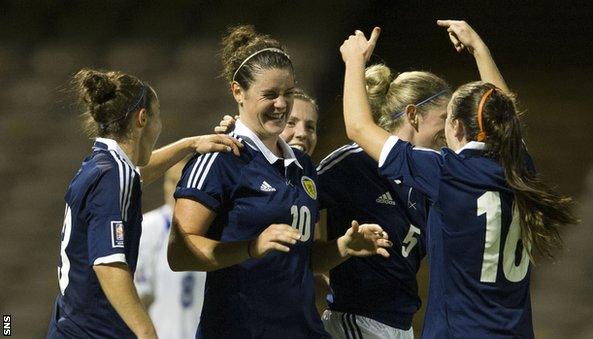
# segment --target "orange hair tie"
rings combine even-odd
[[[485,93],[481,99],[481,100],[479,104],[477,115],[477,119],[478,125],[480,130],[477,136],[477,141],[483,142],[486,138],[487,137],[486,133],[483,128],[483,108],[485,104],[486,101],[493,92],[495,88],[492,88]]]

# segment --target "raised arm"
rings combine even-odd
[[[474,56],[480,75],[482,81],[491,83],[507,93],[511,93],[496,64],[493,59],[488,47],[471,26],[464,21],[450,20],[436,20],[439,26],[447,28],[447,32],[449,33],[449,37],[457,52],[463,51],[464,49]]]
[[[234,138],[224,135],[205,135],[203,136],[197,136],[180,139],[179,141],[172,143],[157,150],[153,151],[149,163],[145,166],[140,168],[141,173],[144,184],[148,184],[154,181],[160,177],[171,167],[190,154],[197,153],[203,154],[213,152],[232,152],[236,155],[239,155],[239,149],[244,146]]]
[[[343,111],[347,136],[361,146],[367,154],[368,154],[378,162],[383,145],[389,136],[389,133],[375,124],[372,117],[372,113],[367,94],[365,84],[365,65],[372,53],[381,30],[377,26],[373,31],[368,41],[361,31],[357,31],[346,40],[340,48],[341,55],[345,64]]]

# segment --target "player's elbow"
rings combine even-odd
[[[188,249],[184,245],[177,242],[170,242],[168,247],[167,254],[167,258],[170,269],[175,272],[189,271],[192,270],[190,263],[192,260],[191,254],[190,254]],[[180,239],[181,243],[184,239]]]
[[[177,236],[175,237],[171,237],[167,250],[167,259],[170,269],[175,272],[192,271],[208,271],[213,269],[204,264],[189,248],[185,238],[181,236]]]
[[[350,140],[357,141],[360,137],[366,128],[369,123],[369,121],[358,119],[356,120],[351,120],[346,123],[346,132],[347,136]]]
[[[187,251],[185,247],[183,242],[183,238],[179,232],[180,232],[175,225],[172,226],[169,241],[167,248],[167,259],[169,266],[172,271],[177,272],[184,271],[183,258],[183,250]]]
[[[353,140],[358,136],[359,132],[359,131],[356,127],[347,125],[346,128],[346,132],[348,139]]]
[[[169,267],[172,271],[177,272],[184,271],[182,265],[181,261],[179,257],[175,252],[171,243],[169,245],[167,253],[167,259]]]
[[[167,256],[169,266],[171,270],[175,272],[198,271],[211,271],[217,269],[216,267],[210,265],[204,264],[199,260],[192,255],[186,255],[182,253],[177,253],[168,251]]]

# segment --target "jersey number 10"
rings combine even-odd
[[[495,283],[497,278],[502,230],[502,218],[501,201],[499,192],[488,191],[481,196],[477,201],[477,217],[486,214],[486,228],[485,241],[480,281],[487,283]],[[503,261],[502,265],[504,274],[507,280],[511,282],[519,282],[525,278],[529,267],[529,260],[526,248],[523,246],[520,263],[516,265],[516,257],[517,247],[519,243],[521,232],[518,209],[514,208],[511,223],[504,244]]]
[[[311,235],[311,213],[307,206],[303,206],[299,207],[295,205],[291,205],[292,227],[300,231],[301,236],[300,241],[305,242],[309,240]]]

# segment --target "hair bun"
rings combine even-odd
[[[249,44],[253,40],[259,35],[255,30],[255,27],[252,25],[242,25],[228,28],[228,34],[223,40],[223,45],[236,49]]]
[[[228,28],[228,34],[223,38],[222,43],[222,60],[228,60],[232,58],[234,54],[236,54],[238,50],[248,45],[258,37],[258,33],[255,31],[255,27],[252,25],[242,25]]]
[[[365,71],[365,80],[369,101],[372,107],[376,108],[381,106],[385,100],[392,80],[392,73],[389,67],[383,64],[376,64],[368,67]]]
[[[96,105],[101,104],[115,97],[117,86],[115,82],[105,73],[89,69],[81,69],[74,77],[74,79],[85,103],[89,105]]]

